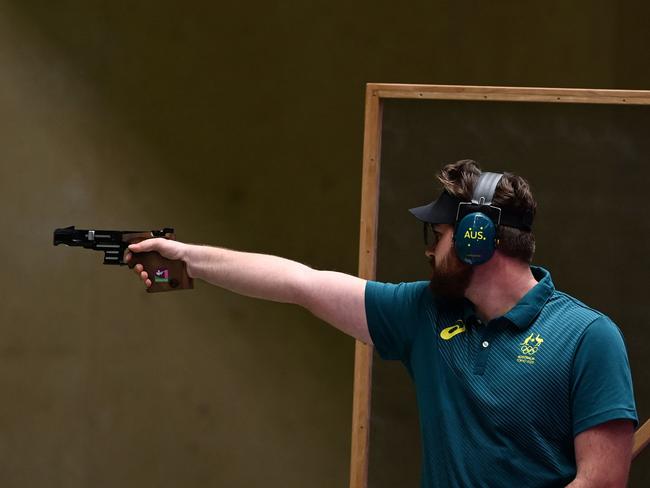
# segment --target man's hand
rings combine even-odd
[[[154,251],[166,258],[174,260],[184,260],[186,255],[187,244],[168,239],[160,238],[154,238],[152,239],[147,239],[139,243],[131,244],[125,254],[124,260],[128,263],[133,259],[133,253]],[[151,281],[148,277],[147,272],[143,270],[142,264],[136,264],[133,269],[136,274],[138,274],[148,289],[151,285]],[[188,266],[188,275],[192,276]]]

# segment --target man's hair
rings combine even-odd
[[[496,188],[492,203],[504,211],[517,214],[531,213],[534,217],[537,205],[527,181],[523,178],[512,173],[504,172]],[[463,201],[471,201],[475,185],[481,173],[479,164],[469,158],[445,165],[437,176],[447,192]],[[513,227],[499,226],[497,230],[497,236],[498,242],[497,249],[505,255],[531,263],[535,250],[535,238],[532,232],[521,230]]]

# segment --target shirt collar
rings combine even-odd
[[[506,319],[518,328],[524,330],[530,326],[554,291],[555,289],[550,273],[546,269],[539,267],[531,266],[531,271],[538,283],[525,294],[518,303],[503,316],[492,320]],[[475,316],[474,305],[468,300],[464,300],[463,313],[466,323],[470,323],[476,320]]]

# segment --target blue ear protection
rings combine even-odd
[[[487,262],[493,256],[497,243],[496,232],[501,220],[501,209],[492,205],[492,200],[497,185],[503,174],[484,172],[480,176],[472,196],[471,202],[459,202],[457,213],[453,239],[456,252],[460,260],[468,264],[475,265]]]

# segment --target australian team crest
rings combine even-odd
[[[517,356],[517,362],[520,363],[531,364],[535,364],[535,355],[539,350],[544,340],[539,334],[532,333],[519,345],[521,354]]]

